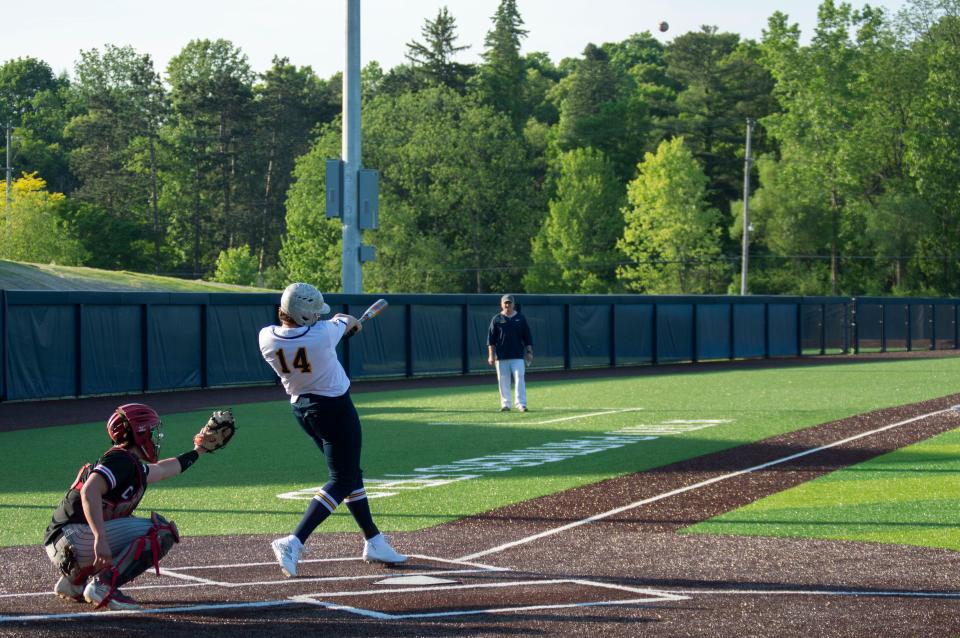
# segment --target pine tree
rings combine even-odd
[[[456,21],[445,6],[438,13],[435,21],[426,20],[421,32],[425,42],[413,41],[407,44],[408,51],[405,55],[412,65],[422,73],[430,84],[443,84],[459,92],[463,91],[469,70],[467,66],[454,62],[452,58],[459,52],[469,49],[469,45],[465,46],[457,46]]]
[[[518,10],[516,0],[502,0],[495,14],[492,18],[494,25],[485,38],[484,64],[480,72],[480,89],[484,99],[498,110],[508,115],[513,123],[516,130],[520,130],[528,117],[521,97],[525,94],[522,89],[526,73],[525,63],[520,54],[521,41],[529,33],[522,28],[523,22]]]

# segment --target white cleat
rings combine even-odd
[[[377,562],[387,564],[395,564],[407,561],[407,556],[400,554],[394,550],[382,533],[376,536],[365,541],[362,557],[365,562]]]
[[[300,540],[294,535],[289,536],[272,541],[271,546],[282,571],[286,577],[292,578],[297,576],[297,565],[304,548]]]
[[[103,606],[110,610],[134,610],[141,609],[141,606],[133,599],[128,596],[118,589],[114,589],[111,595],[111,587],[97,578],[92,578],[83,591],[83,595],[86,601],[98,607]]]
[[[85,602],[84,593],[85,582],[79,585],[74,585],[72,581],[65,576],[61,576],[57,582],[54,589],[54,593],[62,599],[75,602]]]

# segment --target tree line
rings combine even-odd
[[[476,64],[459,64],[456,56],[473,45],[460,43],[455,17],[445,8],[425,20],[419,37],[406,44],[406,62],[386,71],[374,61],[362,70],[363,165],[380,171],[381,228],[364,234],[378,258],[363,265],[365,289],[387,292],[724,293],[739,290],[746,119],[756,119],[751,167],[749,292],[769,294],[890,294],[957,295],[960,286],[960,0],[911,0],[899,13],[824,0],[807,42],[786,14],[773,12],[759,42],[706,26],[662,44],[645,31],[615,43],[587,44],[580,56],[555,62],[542,52],[522,53],[527,32],[516,0],[500,0]],[[325,160],[341,155],[341,76],[325,79],[278,56],[267,71],[255,73],[241,49],[226,40],[193,40],[159,73],[149,55],[115,45],[81,52],[72,75],[55,75],[41,59],[17,58],[0,65],[0,123],[13,126],[16,175],[3,215],[1,258],[172,274],[278,287],[291,280],[312,280],[328,291],[340,289],[341,227],[324,216]]]

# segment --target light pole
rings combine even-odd
[[[747,117],[746,142],[744,169],[743,219],[742,253],[741,284],[740,295],[746,295],[748,290],[749,233],[749,208],[750,186],[750,177],[752,162],[751,152],[752,132],[757,120]]]
[[[361,233],[358,216],[358,175],[361,161],[360,46],[360,0],[346,0],[347,19],[346,30],[346,60],[343,78],[343,122],[342,145],[343,175],[342,246],[342,288],[344,293],[361,293],[363,289],[360,259]]]
[[[5,128],[6,160],[6,211],[8,215],[12,204],[12,174],[13,168],[11,165],[11,145],[12,139],[11,135],[13,128],[8,122]]]

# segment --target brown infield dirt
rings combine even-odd
[[[124,588],[151,613],[90,612],[90,606],[62,601],[49,593],[56,576],[40,546],[0,548],[0,636],[124,635],[170,638],[212,636],[825,636],[960,636],[960,554],[948,550],[858,542],[682,534],[683,528],[825,474],[959,427],[960,415],[948,409],[960,402],[960,394],[919,403],[884,409],[782,435],[748,445],[528,501],[422,531],[390,535],[395,547],[412,556],[406,565],[390,568],[359,562],[359,534],[326,534],[312,538],[298,579],[283,579],[273,560],[268,536],[187,537],[164,560],[162,577],[147,573]],[[0,430],[98,420],[119,402],[115,397],[0,405]],[[842,361],[851,365],[883,356],[956,356],[957,350],[920,353],[830,357],[530,374],[530,380],[591,375],[687,373],[735,366],[812,365]],[[168,393],[123,398],[149,402],[161,413],[284,398],[280,388],[271,387]],[[493,383],[489,376],[468,378],[356,383],[353,392],[429,384]],[[924,414],[925,418],[749,472],[734,473],[812,450]],[[430,576],[440,582],[413,586],[393,579],[411,575]],[[33,616],[81,613],[82,617],[37,619]]]

